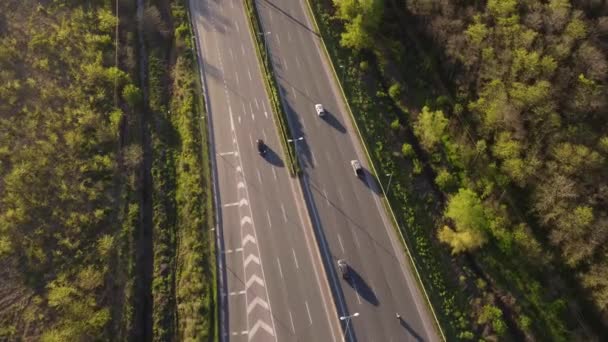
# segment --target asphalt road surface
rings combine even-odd
[[[213,154],[213,165],[218,211],[218,225],[221,275],[221,291],[220,316],[222,341],[340,341],[342,332],[310,221],[298,182],[290,177],[282,159],[283,155],[262,79],[242,1],[238,0],[191,0],[190,5],[201,67],[201,76],[206,94]],[[263,139],[270,148],[265,157],[258,155],[256,139]]]
[[[379,187],[366,162],[363,150],[345,107],[323,51],[320,39],[308,17],[305,0],[256,0],[264,31],[269,33],[266,39],[294,136],[304,138],[298,145],[298,154],[305,171],[302,182],[309,210],[319,238],[319,244],[328,270],[327,276],[336,298],[337,308],[340,315],[360,314],[352,318],[349,329],[343,321],[345,331],[353,340],[366,342],[413,341],[440,341],[432,317],[411,271],[402,247],[382,205]],[[336,271],[337,259],[345,259],[351,267],[351,279],[345,282]],[[361,160],[366,174],[361,178],[356,176],[350,164],[353,159]],[[318,117],[313,106],[317,103],[322,103],[328,112],[323,118]],[[325,341],[321,336],[309,341]]]

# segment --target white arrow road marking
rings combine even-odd
[[[259,329],[260,328],[261,328],[266,331],[266,332],[272,336],[274,336],[274,332],[272,328],[267,324],[264,322],[260,320],[258,320],[253,327],[249,332],[249,339],[251,339],[256,333]]]
[[[247,267],[249,263],[253,261],[254,262],[259,265],[260,265],[260,261],[258,257],[252,254],[251,254],[245,259],[244,266]]]
[[[242,227],[245,223],[252,224],[252,221],[250,217],[249,216],[245,216],[241,218],[241,222],[240,223]]]
[[[262,299],[259,297],[257,297],[248,305],[247,310],[248,315],[257,305],[261,306],[265,309],[268,310],[269,307],[267,302],[266,302]]]
[[[249,201],[248,203],[247,199],[244,198],[242,199],[238,202],[239,208],[240,206],[249,205]]]
[[[239,182],[238,184],[237,182],[237,189],[244,188],[245,188],[245,184],[243,182]],[[239,167],[237,167],[237,171],[239,171],[240,173],[241,169],[240,171]]]
[[[260,286],[265,287],[264,282],[263,280],[256,275],[252,275],[246,283],[246,288],[248,289],[254,282],[259,284]]]
[[[243,241],[242,245],[244,246],[249,242],[256,244],[256,240],[255,239],[252,235],[248,234],[243,240]]]

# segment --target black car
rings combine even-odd
[[[257,146],[259,154],[263,156],[266,154],[268,149],[266,145],[262,139],[258,139],[257,142]]]

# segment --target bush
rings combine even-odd
[[[393,131],[398,131],[401,127],[401,123],[400,125],[399,119],[395,119],[395,120],[391,122],[390,126]]]
[[[414,151],[411,145],[407,143],[403,143],[401,151],[403,156],[406,158],[414,156]]]
[[[455,190],[454,188],[456,184],[455,179],[455,178],[449,171],[445,169],[441,169],[437,175],[435,179],[435,181],[437,185],[442,191],[447,192],[452,192]]]
[[[400,102],[400,99],[402,95],[402,86],[398,83],[394,83],[389,87],[389,91],[388,92],[390,97],[396,102]]]
[[[369,65],[367,61],[361,61],[359,65],[360,70],[365,71],[367,71],[369,67]]]

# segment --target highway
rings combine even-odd
[[[218,221],[220,280],[220,341],[340,341],[342,334],[336,309],[323,267],[322,259],[316,244],[312,224],[306,210],[302,191],[297,180],[290,177],[282,159],[283,153],[277,134],[242,2],[238,0],[191,0],[190,7],[206,103],[210,133],[214,186]],[[265,157],[258,155],[255,141],[262,138],[270,149]]]
[[[301,183],[304,190],[307,206],[318,236],[319,245],[327,270],[327,277],[333,289],[339,315],[359,315],[348,322],[353,329],[342,326],[353,341],[440,341],[430,312],[418,287],[397,235],[381,203],[382,196],[368,165],[361,145],[323,51],[320,39],[308,17],[306,0],[255,0],[260,13],[263,31],[270,32],[265,36],[294,137],[304,137],[298,145],[298,153],[304,172]],[[351,267],[352,280],[342,280],[336,270],[337,259],[345,259]],[[357,178],[349,162],[356,158],[364,165],[365,177]],[[314,108],[315,103],[322,103],[328,112],[323,118],[318,117]],[[325,341],[321,336],[309,341]]]

